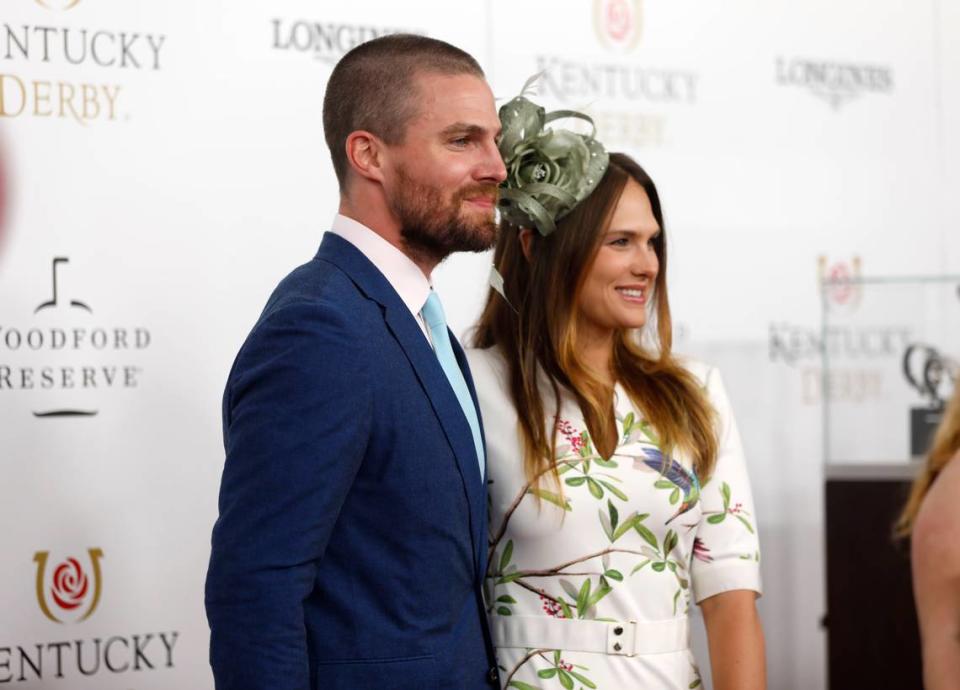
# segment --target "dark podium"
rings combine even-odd
[[[828,642],[828,687],[832,690],[852,690],[882,688],[893,690],[923,690],[919,636],[912,592],[908,542],[893,542],[892,526],[904,503],[918,463],[883,465],[830,465],[826,466],[826,542],[827,610],[825,620]]]

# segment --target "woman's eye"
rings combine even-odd
[[[612,246],[623,247],[628,246],[629,242],[627,238],[619,238],[611,241],[610,243]]]

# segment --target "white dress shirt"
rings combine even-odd
[[[385,277],[414,317],[427,340],[431,343],[428,329],[420,313],[431,290],[431,283],[418,266],[403,252],[374,231],[357,221],[338,213],[334,219],[330,231],[348,241],[369,259]]]

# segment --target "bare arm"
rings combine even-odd
[[[954,457],[942,471],[925,498],[914,525],[911,545],[914,593],[920,627],[925,690],[960,690],[960,500],[960,458]]]
[[[762,690],[766,689],[764,638],[761,623],[755,605],[756,593],[750,590],[732,590],[715,595],[704,600],[700,603],[707,632],[714,690]]]

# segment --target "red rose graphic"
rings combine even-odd
[[[77,560],[71,557],[57,567],[54,572],[51,593],[57,604],[64,610],[74,610],[82,604],[88,589],[88,579]]]
[[[626,0],[614,0],[607,5],[606,12],[606,18],[607,30],[612,39],[619,42],[623,41],[628,35],[632,27],[631,26],[632,13],[629,5]]]
[[[831,290],[831,294],[834,302],[841,305],[849,301],[853,295],[854,289],[851,281],[852,277],[849,269],[845,264],[839,263],[831,268],[828,275],[829,279],[832,283]]]

